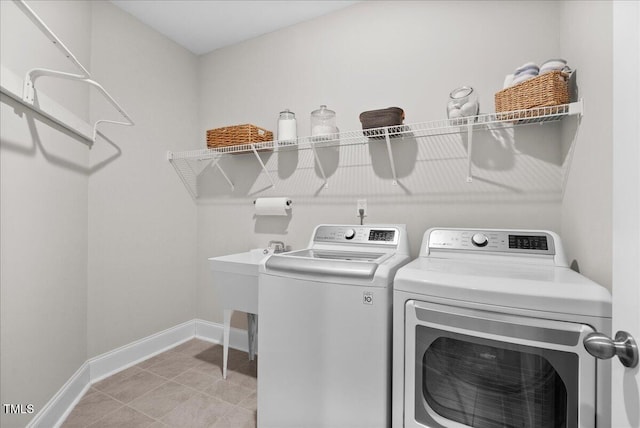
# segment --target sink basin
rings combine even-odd
[[[252,249],[252,250],[245,252],[222,256],[209,258],[211,271],[220,272],[233,273],[243,275],[258,276],[258,267],[261,261],[271,255],[271,252],[267,252],[263,249]]]
[[[209,259],[216,299],[221,308],[243,311],[254,314],[258,314],[258,285],[259,263],[272,254],[262,249],[254,249],[246,252],[210,258]]]

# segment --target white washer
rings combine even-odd
[[[399,270],[394,281],[393,427],[499,427],[508,426],[531,427],[602,427],[610,425],[610,362],[593,358],[586,351],[582,343],[586,335],[595,331],[611,333],[611,305],[609,291],[568,268],[559,236],[549,231],[479,230],[437,228],[428,230],[424,235],[419,258]]]
[[[409,261],[409,252],[405,225],[319,225],[314,230],[309,247],[305,250],[273,255],[262,264],[259,279],[259,293],[258,424],[260,428],[314,427],[357,428],[389,427],[390,421],[392,280],[397,269]]]

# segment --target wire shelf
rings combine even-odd
[[[216,165],[232,188],[233,185],[218,163],[222,157],[233,154],[254,153],[264,170],[269,175],[257,152],[276,150],[302,150],[311,149],[315,152],[316,148],[362,144],[378,141],[382,143],[386,142],[394,175],[393,183],[396,185],[395,168],[390,145],[391,139],[404,137],[421,138],[452,134],[468,133],[470,138],[475,130],[485,130],[497,127],[505,128],[540,123],[557,121],[569,116],[576,115],[581,116],[583,112],[583,101],[574,102],[574,103],[506,112],[491,113],[455,119],[442,119],[403,125],[342,132],[324,136],[310,136],[300,137],[293,141],[274,141],[215,148],[176,152],[168,152],[168,160],[171,161],[192,195],[197,198],[196,176],[209,165]],[[190,167],[185,161],[207,162],[204,167]],[[471,182],[471,144],[469,144],[468,154],[469,160],[469,172],[466,180]],[[316,161],[326,184],[326,179],[322,166],[316,156]]]

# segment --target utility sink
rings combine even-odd
[[[252,361],[255,356],[258,307],[258,283],[259,265],[263,260],[271,255],[272,251],[261,249],[255,249],[245,252],[217,257],[209,258],[210,267],[212,274],[212,282],[215,292],[216,305],[224,310],[223,363],[223,376],[226,380],[231,315],[234,310],[246,312],[248,321],[249,356]]]
[[[220,308],[239,310],[254,314],[258,314],[258,283],[259,263],[272,254],[264,249],[254,249],[246,252],[210,258],[209,259],[216,299]]]
[[[264,249],[252,249],[252,250],[245,252],[222,256],[209,258],[211,270],[215,272],[223,272],[242,275],[258,276],[258,267],[261,261],[271,255],[271,252]]]

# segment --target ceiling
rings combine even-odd
[[[207,53],[222,47],[232,45],[248,39],[315,18],[352,5],[357,1],[335,0],[319,0],[290,1],[256,0],[239,1],[221,0],[111,0],[112,3],[129,13],[141,21],[197,55]]]

